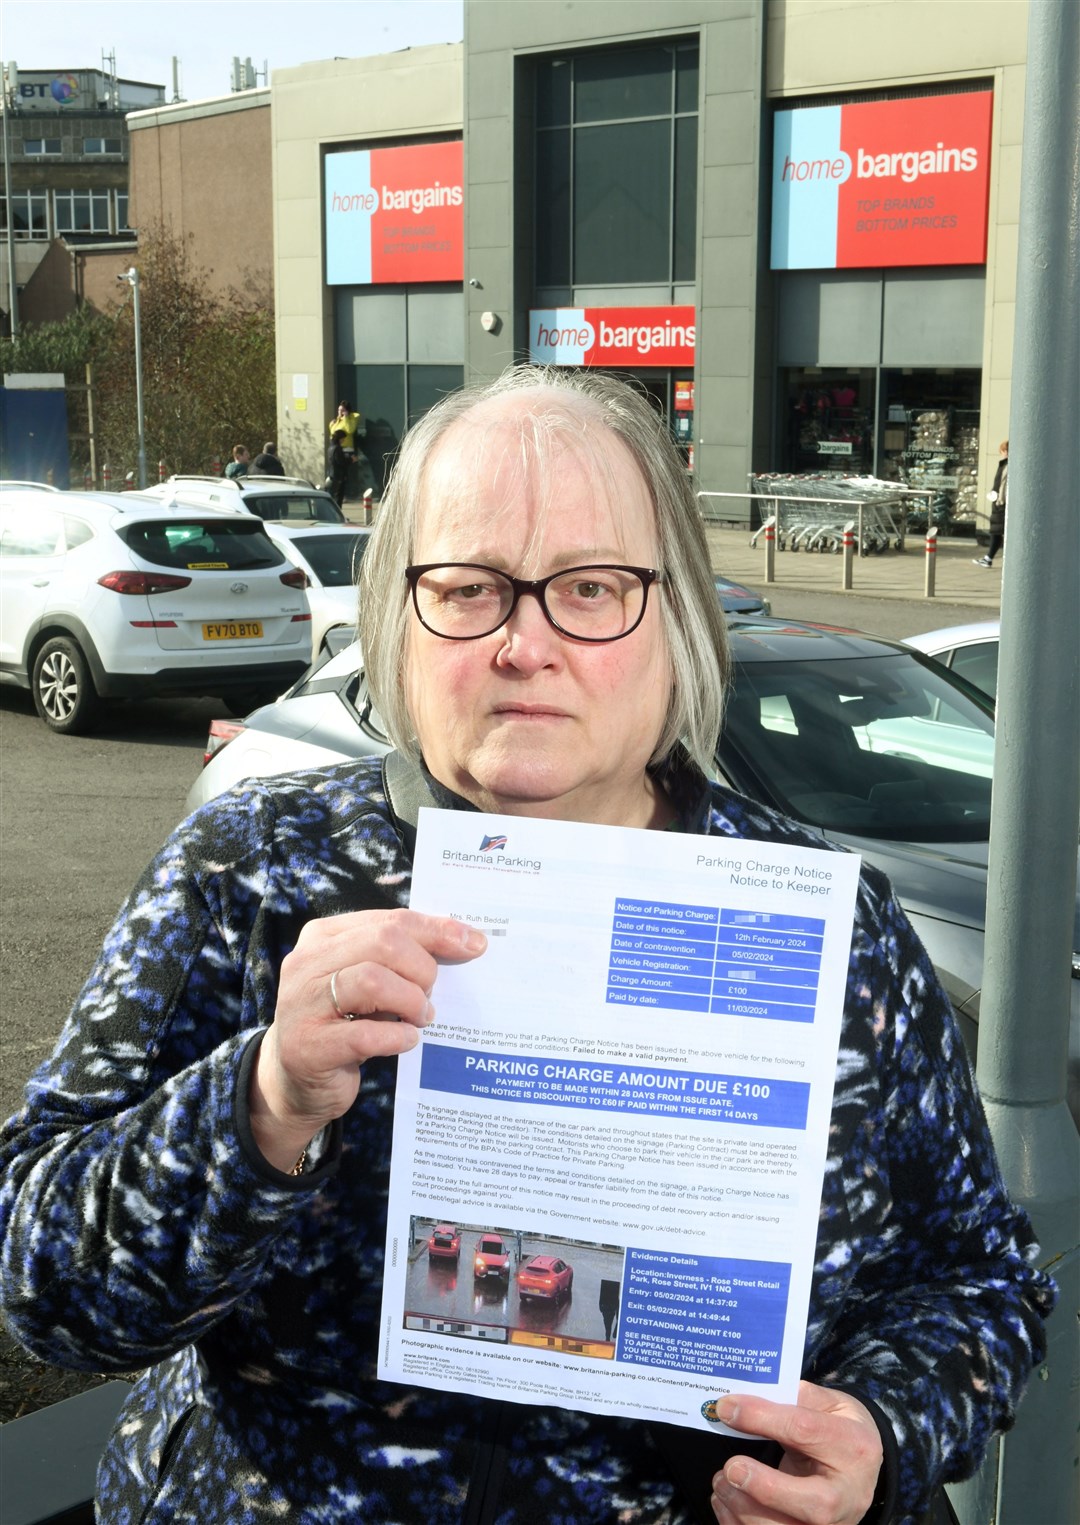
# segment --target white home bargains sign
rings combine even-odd
[[[661,307],[601,308],[577,309],[565,308],[530,311],[530,357],[534,364],[637,367],[693,367],[696,336],[694,306],[667,306]]]
[[[979,264],[985,261],[993,94],[989,90],[953,94],[810,107],[777,112],[774,122],[772,269],[847,268]]]
[[[463,270],[463,145],[459,141],[327,154],[325,162],[325,216],[327,280],[330,285],[461,281]]]

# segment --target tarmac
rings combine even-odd
[[[789,549],[775,552],[775,582],[767,584],[764,534],[760,534],[752,548],[750,529],[706,526],[713,569],[768,596],[775,607],[777,590],[843,593],[843,555]],[[985,550],[971,537],[944,537],[939,534],[934,567],[934,596],[925,601],[969,605],[973,608],[972,620],[993,618],[1000,610],[1002,557],[989,569],[972,564]],[[908,534],[902,553],[891,548],[880,554],[852,558],[852,594],[864,597],[918,601],[926,598],[926,567],[925,536]]]

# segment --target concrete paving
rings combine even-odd
[[[776,551],[774,583],[767,585],[764,536],[760,534],[755,547],[750,546],[751,532],[744,528],[727,528],[711,525],[707,527],[712,566],[732,579],[765,594],[777,608],[777,594],[787,590],[889,599],[922,600],[925,596],[925,538],[921,535],[908,535],[903,553],[891,549],[882,554],[853,559],[851,594],[842,589],[843,559],[841,555],[802,551]],[[984,554],[973,538],[939,538],[936,554],[935,596],[927,601],[971,606],[973,620],[992,618],[1000,611],[1002,557],[989,569],[973,565],[972,558]]]

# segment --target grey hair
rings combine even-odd
[[[404,571],[413,561],[428,464],[440,442],[457,422],[486,401],[537,394],[535,409],[526,415],[533,427],[528,438],[522,430],[522,450],[541,480],[556,481],[544,439],[553,437],[535,425],[553,414],[575,424],[573,446],[584,456],[590,451],[590,425],[605,428],[628,449],[642,476],[654,511],[660,578],[658,602],[673,673],[666,722],[651,759],[660,764],[680,742],[703,771],[711,771],[730,674],[730,656],[724,621],[714,586],[706,537],[684,464],[664,422],[641,390],[623,380],[601,373],[524,365],[509,369],[495,381],[449,394],[411,428],[404,440],[360,571],[359,627],[364,663],[373,699],[396,748],[415,758],[419,750],[406,699],[406,665],[410,612]]]

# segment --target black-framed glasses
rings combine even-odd
[[[611,642],[634,632],[645,614],[649,588],[660,579],[655,569],[609,564],[592,564],[572,567],[535,580],[517,578],[481,563],[437,563],[408,566],[404,571],[421,625],[434,634],[448,640],[475,640],[492,633],[508,622],[523,594],[536,597],[549,623],[560,633],[578,641]]]

